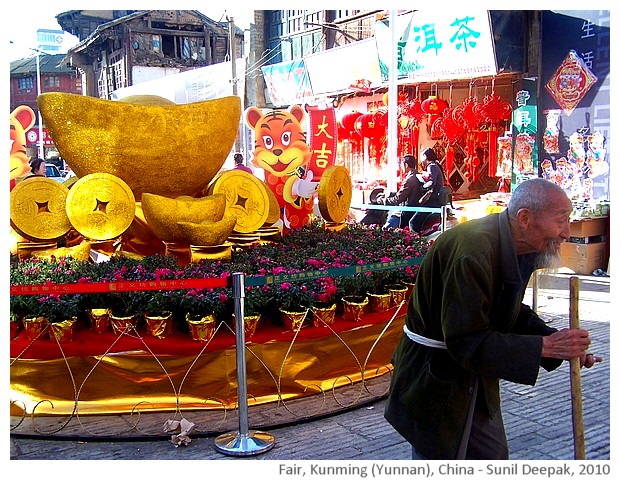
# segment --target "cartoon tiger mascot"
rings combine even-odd
[[[307,224],[314,207],[314,194],[318,187],[318,182],[312,182],[313,172],[307,168],[312,155],[312,150],[306,142],[306,136],[301,124],[306,113],[300,105],[293,105],[287,110],[274,110],[264,114],[258,107],[249,107],[245,113],[245,122],[255,132],[255,147],[252,162],[254,166],[264,169],[266,183],[274,193],[280,206],[281,216],[285,229],[297,229]]]
[[[26,175],[31,169],[29,163],[29,159],[26,154],[26,133],[35,123],[35,112],[29,107],[24,105],[20,105],[10,114],[10,189],[12,190],[16,183],[16,178]]]

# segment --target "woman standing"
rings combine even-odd
[[[431,183],[428,187],[432,192],[430,198],[424,205],[426,207],[441,207],[442,203],[440,197],[440,192],[445,182],[445,178],[441,166],[439,165],[437,156],[433,149],[429,147],[423,150],[421,154],[421,158],[422,166],[428,174],[428,179],[427,183]],[[409,228],[419,233],[426,222],[434,216],[440,216],[440,214],[429,212],[416,212],[409,222]]]

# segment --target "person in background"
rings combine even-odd
[[[389,205],[418,206],[422,191],[421,183],[417,176],[417,159],[412,155],[403,155],[403,164],[405,168],[405,178],[398,192],[383,199],[382,204]],[[406,211],[402,212],[398,211],[393,211],[389,216],[383,228],[405,228],[408,224],[410,219],[415,212]]]
[[[252,169],[248,166],[244,164],[244,159],[242,154],[240,153],[235,153],[234,155],[234,159],[235,165],[234,169],[244,171],[248,173],[253,174],[253,173]]]
[[[528,306],[522,303],[529,279],[534,270],[559,264],[559,246],[570,237],[569,219],[573,205],[560,186],[541,178],[523,181],[516,188],[505,211],[460,224],[442,233],[434,242],[422,261],[408,307],[403,334],[392,357],[394,369],[384,414],[386,419],[411,445],[413,459],[508,459],[509,454],[500,405],[500,379],[526,385],[535,385],[541,367],[550,372],[566,360],[578,358],[581,365],[589,368],[602,359],[587,352],[591,342],[588,331],[581,329],[556,329],[549,326]]]
[[[46,163],[44,160],[35,157],[30,160],[31,171],[25,178],[33,177],[38,176],[46,177]]]
[[[445,182],[443,171],[438,162],[437,156],[433,149],[429,147],[424,149],[421,154],[422,168],[426,171],[424,175],[420,174],[424,180],[423,188],[432,190],[429,200],[422,205],[425,207],[441,207],[440,191]],[[431,216],[440,216],[440,214],[429,212],[415,212],[409,223],[410,229],[419,233],[427,222]]]

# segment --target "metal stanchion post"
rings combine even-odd
[[[275,442],[274,438],[270,433],[253,430],[249,430],[248,417],[246,368],[244,319],[245,277],[243,273],[233,273],[232,278],[236,334],[236,352],[238,395],[239,423],[239,430],[220,435],[215,440],[215,448],[222,453],[233,456],[249,456],[266,452],[272,448]]]
[[[447,217],[448,213],[447,211],[448,207],[444,204],[441,208],[441,231],[442,233],[446,231]]]
[[[534,270],[532,277],[532,310],[537,313],[538,313],[538,276],[538,270]]]

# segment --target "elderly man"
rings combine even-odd
[[[560,186],[540,178],[522,182],[512,194],[507,211],[460,224],[441,234],[429,250],[421,265],[408,309],[403,335],[393,355],[394,371],[385,413],[386,420],[411,444],[414,459],[508,459],[508,449],[500,407],[499,379],[530,385],[535,384],[540,367],[550,370],[557,368],[563,360],[579,357],[588,368],[601,359],[585,354],[590,344],[589,333],[582,329],[557,330],[548,326],[527,306],[522,303],[528,281],[534,269],[549,266],[558,255],[560,243],[570,237],[569,220],[572,204]]]

